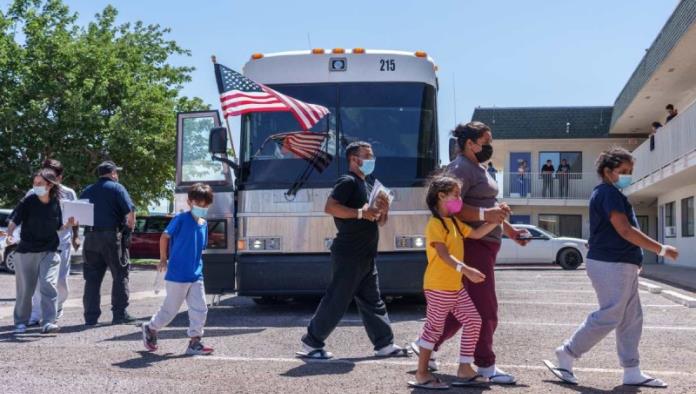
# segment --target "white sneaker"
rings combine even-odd
[[[60,329],[61,328],[57,325],[53,323],[46,323],[42,328],[41,334],[48,334],[58,332]]]
[[[24,324],[18,324],[17,326],[16,324],[14,331],[12,331],[16,334],[22,334],[26,332],[27,328],[28,327]]]

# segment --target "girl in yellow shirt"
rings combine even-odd
[[[485,280],[485,275],[464,263],[464,238],[481,239],[498,225],[489,222],[475,229],[453,217],[462,207],[460,182],[455,178],[448,176],[436,176],[430,183],[426,199],[427,204],[433,216],[429,220],[426,227],[426,252],[428,264],[424,277],[424,291],[427,303],[426,320],[421,336],[417,342],[420,349],[416,380],[408,383],[410,387],[429,389],[446,389],[450,386],[434,377],[428,370],[428,364],[434,345],[442,334],[446,317],[451,312],[463,325],[463,329],[460,348],[460,363],[457,375],[459,379],[453,382],[451,386],[465,386],[478,384],[483,381],[472,367],[474,350],[478,339],[481,323],[481,318],[462,284],[462,275],[475,284]]]

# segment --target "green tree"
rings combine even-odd
[[[171,183],[174,178],[176,112],[209,109],[200,99],[179,96],[182,84],[189,82],[192,68],[172,66],[169,62],[171,55],[190,56],[190,52],[165,37],[170,31],[157,25],[146,25],[141,22],[116,24],[117,9],[109,5],[86,26],[76,25],[77,16],[60,0],[16,0],[4,11],[0,11],[0,177],[0,201],[11,205],[19,199],[30,185],[30,176],[47,157],[59,159],[66,168],[65,184],[79,190],[95,180],[95,168],[103,160],[110,159],[123,166],[121,181],[128,189],[135,203],[140,206],[171,194]]]

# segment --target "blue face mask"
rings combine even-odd
[[[624,189],[628,187],[632,184],[632,176],[630,175],[625,174],[621,174],[616,182],[613,183],[615,187],[616,187],[620,189]]]
[[[34,194],[38,196],[39,197],[41,197],[47,194],[48,192],[45,186],[34,186],[33,189]]]
[[[362,173],[366,176],[370,175],[374,170],[376,160],[374,159],[363,159],[363,164],[359,167]]]
[[[207,216],[208,208],[198,207],[200,206],[193,205],[191,209],[191,213],[195,216],[201,218],[206,218]]]

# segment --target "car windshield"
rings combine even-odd
[[[420,83],[343,83],[338,84],[304,85],[273,85],[274,89],[304,101],[326,106],[332,112],[310,130],[325,135],[323,150],[334,158],[330,162],[311,171],[305,184],[316,187],[330,186],[339,174],[347,170],[343,152],[349,143],[360,140],[371,143],[377,160],[374,176],[387,185],[411,185],[424,179],[437,165],[437,133],[435,109],[435,90],[432,86]],[[298,131],[298,122],[287,112],[252,113],[243,117],[242,126],[242,172],[240,182],[243,187],[288,187],[309,167],[308,161],[303,159],[283,142],[278,134]]]

